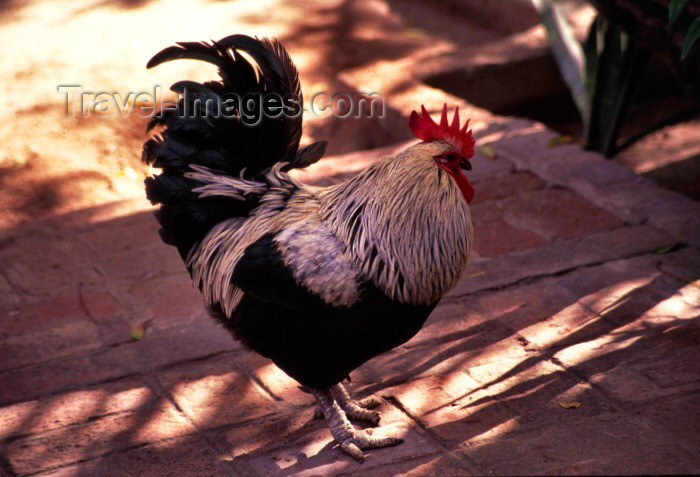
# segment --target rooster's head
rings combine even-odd
[[[422,117],[414,110],[410,117],[409,126],[415,136],[425,142],[441,141],[451,146],[439,155],[433,157],[437,166],[447,172],[457,184],[467,202],[471,202],[474,196],[474,190],[464,174],[463,170],[471,170],[469,159],[474,155],[474,142],[471,130],[467,130],[469,119],[460,129],[459,110],[457,106],[451,125],[448,124],[447,111],[447,104],[444,104],[440,123],[438,124],[431,118],[425,107],[421,105]]]

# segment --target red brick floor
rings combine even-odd
[[[374,393],[382,397],[383,425],[406,438],[400,447],[371,451],[362,467],[335,448],[323,423],[312,419],[312,399],[267,360],[245,350],[207,316],[175,251],[161,244],[150,212],[137,212],[75,227],[90,210],[10,229],[1,251],[3,300],[0,363],[0,467],[4,475],[325,475],[359,472],[363,475],[659,473],[696,473],[700,471],[700,397],[699,250],[690,242],[673,252],[657,255],[656,250],[680,240],[673,230],[631,223],[609,203],[605,209],[536,170],[515,172],[511,159],[500,157],[505,173],[481,178],[476,189],[486,191],[472,209],[476,226],[476,257],[458,287],[442,301],[420,333],[404,346],[378,357],[356,371],[349,389],[358,396]],[[130,339],[131,329],[150,319],[142,341]],[[649,185],[646,196],[665,193]],[[564,409],[566,402],[579,402],[581,407]],[[517,190],[512,194],[497,191],[509,187]]]

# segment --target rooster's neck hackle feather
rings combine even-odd
[[[427,305],[433,303],[454,286],[467,264],[471,249],[472,228],[468,206],[457,187],[447,173],[437,167],[431,158],[449,149],[452,145],[439,141],[428,143],[420,143],[371,167],[349,181],[329,189],[321,194],[321,216],[330,228],[347,246],[358,267],[390,297],[404,303]]]

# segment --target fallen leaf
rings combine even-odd
[[[143,339],[145,335],[146,330],[150,325],[153,319],[149,319],[132,329],[130,335],[132,339],[139,341]]]
[[[546,141],[546,147],[551,148],[559,145],[572,144],[579,144],[580,140],[572,136],[566,135],[556,136],[551,138]]]
[[[497,155],[495,150],[489,145],[481,145],[483,146],[478,146],[477,149],[481,155],[482,154],[485,157],[489,159],[493,160],[497,159]]]
[[[660,248],[654,251],[653,253],[658,255],[662,254],[666,254],[677,250],[683,247],[685,245],[681,242],[677,242],[670,245],[663,247]]]
[[[425,39],[429,37],[429,36],[424,30],[416,28],[405,29],[402,33],[402,36],[407,39]]]
[[[582,405],[581,404],[580,402],[573,401],[569,402],[560,402],[558,403],[562,408],[567,409],[573,409],[578,408]]]

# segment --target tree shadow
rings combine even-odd
[[[0,23],[11,23],[17,20],[21,15],[22,11],[28,2],[25,0],[0,0]]]
[[[135,10],[143,7],[149,4],[153,0],[98,0],[93,3],[81,7],[73,11],[72,15],[75,16],[92,12],[104,8],[116,7],[125,10]]]
[[[303,448],[318,439],[327,439],[324,422],[311,420],[310,398],[300,403],[294,382],[268,374],[265,360],[254,360],[201,312],[189,317],[177,309],[165,312],[143,342],[117,342],[106,350],[98,342],[95,349],[54,357],[25,368],[17,383],[18,396],[2,406],[7,413],[15,406],[33,408],[3,432],[2,446],[12,463],[20,446],[42,444],[45,454],[36,454],[35,464],[58,469],[73,466],[84,475],[112,466],[142,465],[151,470],[167,465],[183,465],[194,457],[192,449],[200,449],[193,465],[210,466],[224,472],[273,464],[275,455]],[[592,285],[577,278],[577,270],[529,284],[527,302],[545,304],[537,313],[516,303],[505,306],[506,312],[494,317],[480,300],[494,292],[477,292],[462,298],[476,322],[465,326],[462,315],[438,309],[422,334],[405,346],[366,365],[351,386],[358,396],[374,393],[402,396],[400,390],[426,377],[450,380],[478,366],[492,366],[497,374],[445,402],[431,403],[427,394],[422,411],[410,417],[438,436],[439,452],[459,451],[462,445],[512,421],[511,429],[479,448],[485,460],[488,446],[498,449],[529,427],[548,424],[550,418],[528,411],[543,402],[552,402],[583,382],[610,395],[596,379],[602,373],[627,366],[643,367],[650,359],[662,363],[673,358],[671,342],[682,348],[697,345],[698,318],[645,323],[645,317],[656,305],[670,299],[687,284],[659,271],[653,264],[659,260],[664,268],[693,269],[692,251],[686,248],[663,256],[638,258],[636,268],[605,273],[605,265],[598,266],[603,277]],[[117,253],[117,263],[126,270],[150,267],[145,259],[159,245],[152,216],[148,211],[95,223],[106,211],[100,207],[50,221],[60,237],[80,236],[97,249],[90,256],[72,258],[81,261]],[[581,302],[595,318],[567,332],[548,346],[537,347],[521,336],[524,330],[549,320],[559,312]],[[328,443],[308,454],[301,451],[295,463],[279,471],[282,476],[343,461],[343,472],[359,468]],[[71,368],[78,358],[89,364],[83,373],[74,369],[59,386],[27,393],[21,382],[42,369]],[[196,380],[220,376],[221,387],[203,387],[201,406],[207,412],[194,416],[184,402],[181,387]],[[561,352],[606,336],[611,349],[568,364],[558,361]],[[157,296],[132,296],[131,310],[143,310],[136,322],[148,316],[147,307]],[[147,396],[124,408],[114,407],[115,398],[143,389]],[[616,295],[615,284],[650,275],[654,276],[642,285]],[[423,422],[448,409],[465,413],[432,426]],[[104,276],[106,286],[128,289],[132,278]],[[73,441],[79,450],[56,458],[61,442]],[[571,295],[564,295],[546,283],[555,280],[569,284]],[[600,412],[619,412],[612,397],[601,406]],[[156,258],[158,264],[169,260],[177,270],[180,260],[174,255]],[[531,348],[513,358],[508,349],[525,345]],[[169,428],[164,409],[180,422]],[[53,260],[69,262],[72,248]],[[239,412],[236,407],[244,399],[250,399],[250,406]],[[183,266],[176,282],[189,283]],[[64,420],[57,425],[48,423],[57,412]],[[24,225],[7,233],[21,238]],[[186,378],[171,377],[187,366]],[[154,427],[167,429],[161,434],[149,434]],[[116,314],[98,325],[109,327]],[[21,246],[21,241],[9,241],[7,247]],[[458,435],[459,439],[442,438],[441,434]],[[143,239],[133,248],[133,237]],[[485,359],[483,349],[493,350]],[[604,294],[591,302],[591,295]],[[502,355],[510,365],[501,365]]]

